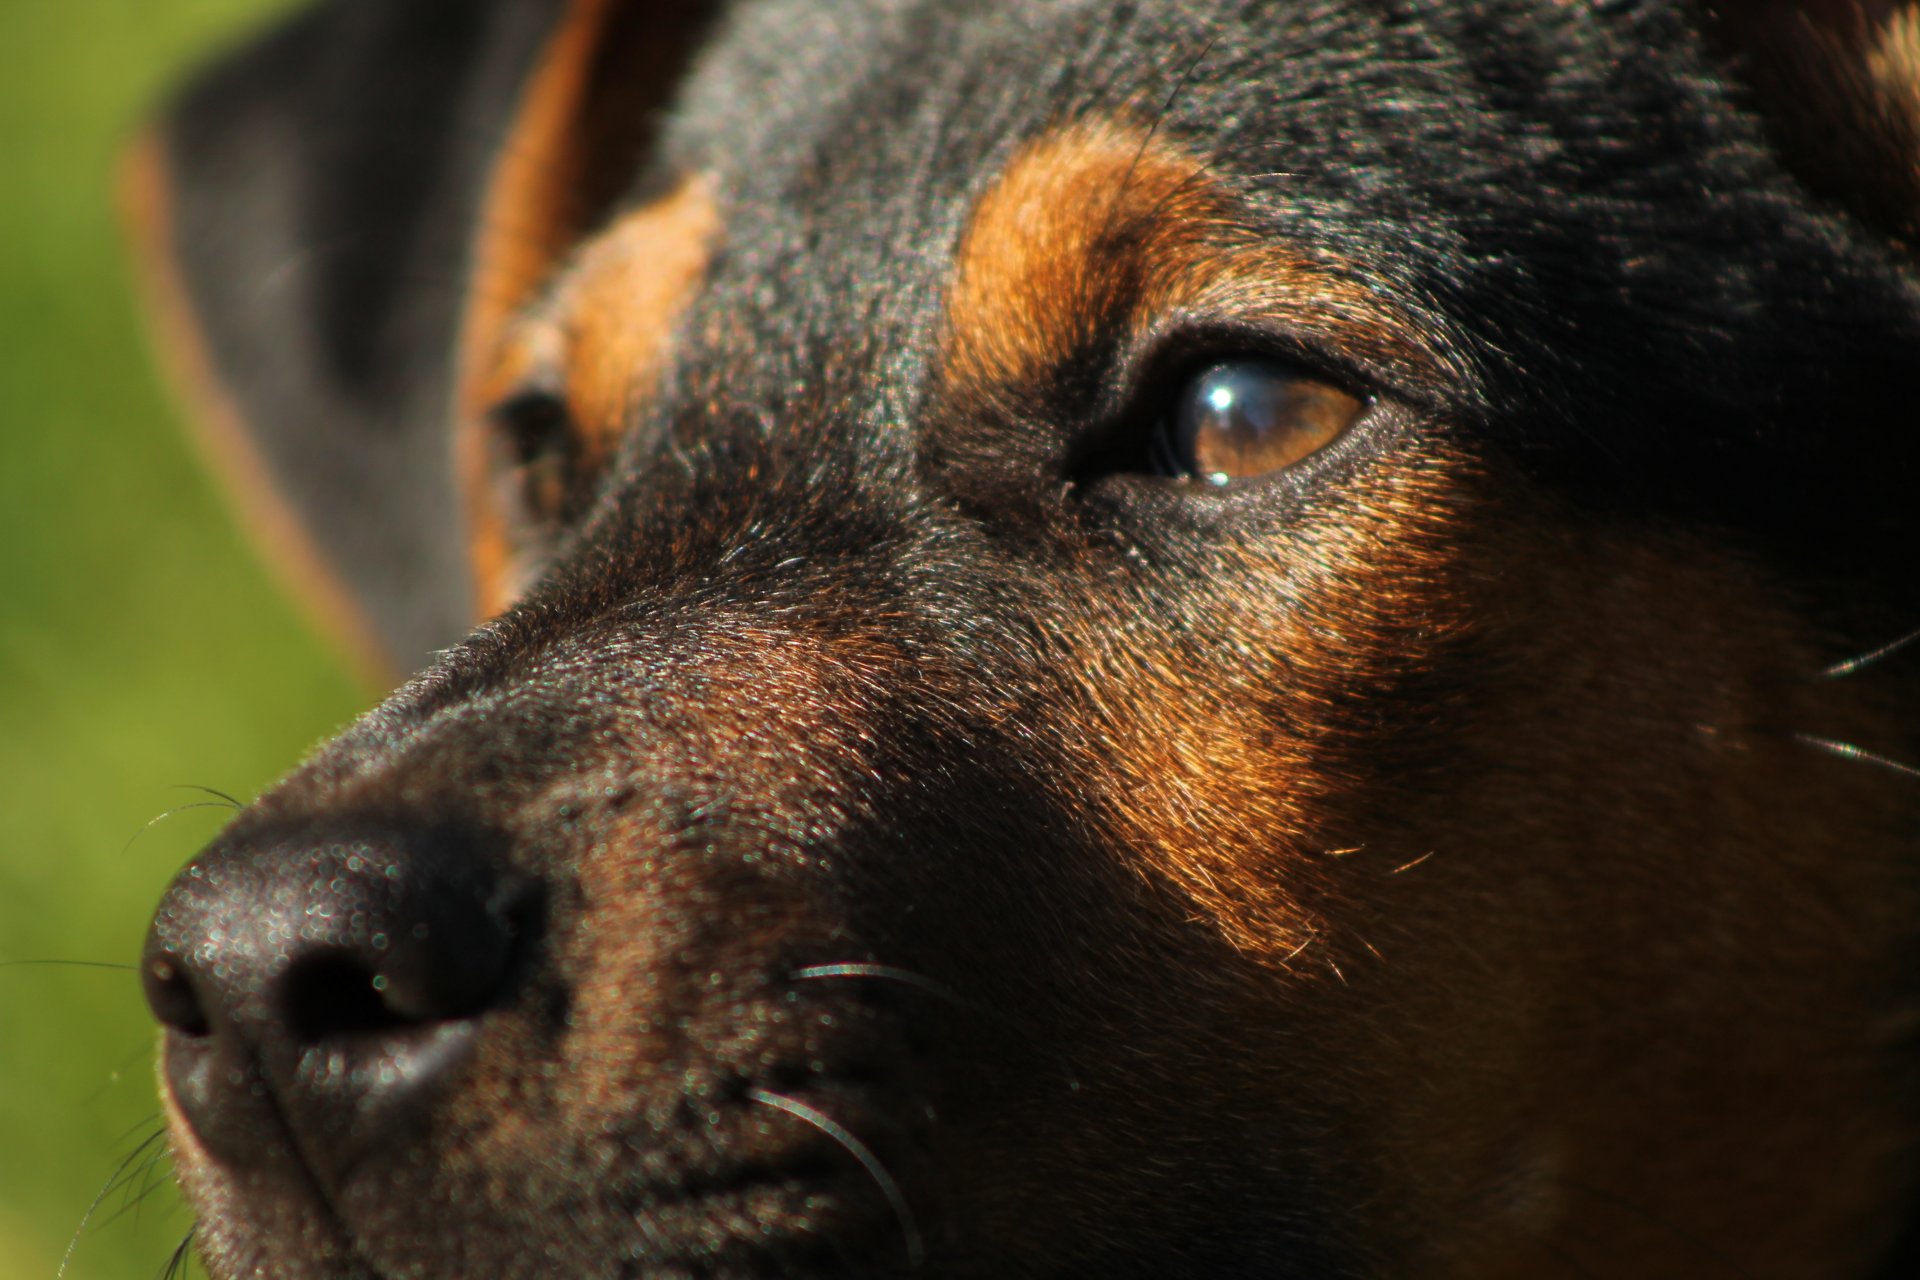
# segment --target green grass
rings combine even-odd
[[[185,445],[179,421],[155,382],[135,318],[111,205],[113,158],[145,106],[196,57],[279,6],[274,0],[3,0],[0,41],[10,65],[0,80],[0,549],[0,963],[56,960],[125,964],[137,955],[148,914],[174,868],[218,827],[218,812],[192,809],[141,831],[156,813],[195,798],[171,786],[197,783],[249,797],[366,700],[245,546]],[[140,1200],[116,1190],[74,1240],[88,1206],[129,1151],[156,1129],[151,1032],[131,971],[12,963],[0,969],[0,1280],[52,1280],[71,1241],[70,1280],[146,1280],[188,1228],[160,1167],[132,1182],[158,1188]]]

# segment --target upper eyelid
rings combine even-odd
[[[1417,404],[1418,398],[1402,394],[1395,383],[1382,379],[1375,371],[1330,348],[1331,344],[1301,335],[1298,330],[1230,321],[1215,317],[1172,316],[1148,332],[1136,335],[1116,350],[1105,380],[1100,417],[1106,420],[1137,415],[1152,388],[1178,384],[1210,364],[1237,358],[1270,360],[1296,368],[1300,373],[1336,385],[1369,406],[1383,399]]]
[[[1178,328],[1241,329],[1295,345],[1318,363],[1418,397],[1458,383],[1465,372],[1453,355],[1456,346],[1444,324],[1425,307],[1407,306],[1357,268],[1314,260],[1284,241],[1260,238],[1248,229],[1244,244],[1238,231],[1215,250],[1184,266],[1151,295],[1138,299],[1128,318],[1144,339]]]
[[[1128,343],[1122,353],[1128,363],[1152,366],[1204,357],[1212,351],[1227,355],[1240,351],[1266,355],[1337,380],[1373,388],[1384,381],[1369,363],[1355,360],[1324,335],[1289,325],[1267,323],[1261,318],[1182,312],[1168,315]]]
[[[555,389],[564,385],[567,341],[556,301],[543,295],[542,299],[521,309],[503,328],[493,361],[498,381],[502,366],[513,366],[512,377],[500,381],[504,389],[498,399],[508,398],[523,386],[530,384]]]
[[[1182,307],[1160,314],[1130,338],[1128,368],[1153,349],[1174,349],[1183,343],[1210,344],[1226,335],[1233,343],[1217,349],[1226,354],[1242,349],[1291,359],[1375,403],[1394,404],[1422,418],[1465,425],[1484,422],[1488,413],[1489,373],[1467,335],[1430,307],[1406,305],[1381,297],[1380,306],[1392,325],[1363,330],[1379,341],[1352,342],[1355,332],[1350,325],[1329,326],[1291,297],[1277,293],[1252,306],[1223,308]]]

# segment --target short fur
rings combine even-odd
[[[176,1163],[219,1280],[453,1280],[457,1277],[1706,1277],[1851,1278],[1911,1275],[1920,1115],[1915,661],[1894,642],[1920,622],[1920,290],[1915,11],[1891,4],[1337,0],[1024,4],[947,1],[327,0],[204,75],[136,154],[134,217],[227,474],[341,627],[416,676],[243,813],[168,891],[146,952]],[[1334,443],[1275,473],[1218,486],[1169,472],[1151,446],[1187,378],[1218,359],[1276,361],[1367,406]]]

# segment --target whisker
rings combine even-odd
[[[899,1223],[905,1240],[910,1269],[918,1270],[924,1262],[924,1244],[912,1212],[897,1181],[886,1169],[874,1152],[841,1125],[823,1112],[792,1097],[756,1088],[747,1093],[751,1100],[788,1114],[810,1125],[838,1144],[859,1162],[879,1188]]]
[[[1873,665],[1902,651],[1920,641],[1920,630],[1915,630],[1892,641],[1852,658],[1829,667],[1820,673],[1821,678],[1830,679],[1844,678]]]
[[[1166,120],[1204,62],[1221,38],[1221,33],[1216,32],[1206,42],[1179,77],[1149,126],[1110,200],[1097,242],[1104,242],[1111,233],[1125,197],[1135,177],[1138,168]]]
[[[221,801],[206,800],[191,802],[169,808],[147,821],[122,847],[121,853],[123,857],[143,835],[154,826],[172,817],[184,812],[202,809],[228,809],[233,806]]]
[[[105,1227],[131,1214],[137,1224],[140,1209],[148,1198],[164,1184],[155,1180],[154,1173],[167,1159],[168,1153],[164,1145],[150,1152],[121,1182],[121,1202],[110,1215],[103,1219],[99,1225]]]
[[[1294,170],[1268,170],[1253,172],[1239,172],[1227,171],[1217,175],[1222,182],[1247,184],[1281,178],[1299,178],[1303,174]]]
[[[1202,163],[1165,193],[1139,220],[1142,224],[1151,225],[1156,222],[1183,196],[1203,181],[1211,180],[1214,175],[1209,163]]]
[[[93,1198],[72,1235],[55,1273],[55,1280],[64,1280],[76,1251],[92,1220],[106,1199],[122,1186],[139,1160],[164,1139],[165,1129],[159,1129],[137,1143],[119,1163]]]
[[[164,1150],[147,1159],[143,1166],[140,1185],[134,1196],[133,1204],[135,1225],[139,1222],[140,1212],[153,1195],[170,1184],[161,1174],[168,1163],[170,1153]]]
[[[127,972],[136,972],[136,966],[124,963],[98,961],[37,958],[5,961],[0,961],[0,969],[19,967],[64,967],[109,970]]]
[[[244,803],[225,791],[201,784],[172,784],[169,789],[197,792],[214,798],[236,811],[246,808]]]
[[[162,1270],[158,1273],[157,1280],[186,1280],[195,1232],[195,1228],[190,1228],[186,1234],[170,1254]]]
[[[1793,740],[1841,759],[1862,763],[1881,768],[1905,777],[1920,779],[1920,768],[1847,742],[1802,732],[1795,731],[1788,734]]]
[[[956,1005],[965,1005],[965,1001],[948,987],[934,980],[909,970],[889,965],[865,963],[835,963],[809,966],[792,971],[788,976],[795,981],[843,978],[873,978],[912,986]]]
[[[162,1119],[162,1113],[156,1110],[149,1113],[121,1132],[113,1141],[116,1146],[131,1139],[135,1134],[152,1126],[160,1126]]]
[[[1280,963],[1283,967],[1296,959],[1319,937],[1319,929],[1310,927],[1306,937],[1280,959]]]

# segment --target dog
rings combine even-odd
[[[1421,0],[985,3],[974,0],[323,0],[204,72],[130,155],[127,193],[153,296],[218,465],[264,540],[369,669],[421,671],[238,816],[167,890],[143,953],[173,1154],[207,1268],[221,1280],[789,1277],[1820,1278],[1909,1276],[1920,1151],[1915,669],[1900,640],[1920,621],[1920,9],[1877,1]]]

